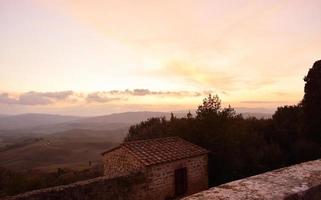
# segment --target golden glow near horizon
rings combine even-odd
[[[43,112],[90,115],[133,110],[169,110],[194,109],[208,93],[218,94],[225,104],[230,104],[235,107],[247,107],[274,108],[280,105],[297,103],[302,98],[304,85],[303,78],[315,60],[321,59],[321,1],[316,1],[221,1],[211,0],[161,1],[139,0],[135,1],[101,0],[90,1],[80,0],[2,0],[0,4],[0,70],[0,113]]]

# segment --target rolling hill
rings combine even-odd
[[[25,170],[30,169],[48,171],[66,167],[74,169],[88,167],[88,163],[95,163],[100,162],[101,158],[100,153],[122,142],[127,133],[130,126],[152,117],[160,117],[164,116],[168,119],[171,113],[161,112],[127,112],[94,117],[82,117],[39,114],[29,114],[6,116],[0,119],[0,167],[9,168],[15,170]],[[271,115],[267,113],[245,113],[245,117],[269,118]],[[173,114],[178,117],[184,117],[187,113],[182,111]]]
[[[109,130],[127,127],[134,124],[138,123],[152,117],[161,117],[165,116],[167,119],[171,117],[169,112],[153,112],[143,111],[141,112],[132,112],[118,113],[107,115],[91,117],[68,116],[60,115],[38,114],[35,113],[31,114],[26,114],[7,116],[0,116],[0,130],[13,130],[18,133],[23,133],[27,132],[32,133],[52,133],[75,129],[105,130]],[[243,113],[244,117],[270,118],[271,114],[267,112],[245,112],[246,110],[240,108],[239,113]],[[181,111],[173,113],[177,117],[185,117],[187,112],[188,111]]]
[[[272,114],[266,113],[250,113],[244,112],[246,113],[242,113],[243,117],[247,118],[252,117],[259,119],[267,119],[272,118]]]
[[[0,114],[0,118],[9,117],[11,115],[8,115]]]
[[[0,149],[0,166],[3,167],[18,171],[31,169],[35,170],[48,171],[55,170],[58,168],[65,168],[79,169],[88,167],[88,163],[97,163],[101,161],[101,153],[106,150],[120,143],[127,133],[127,129],[121,129],[110,131],[97,131],[89,130],[76,129],[47,135],[43,137],[35,137],[20,141],[21,142],[1,148]]]
[[[133,124],[138,123],[149,118],[156,117],[160,117],[164,116],[167,118],[171,117],[169,112],[153,112],[143,111],[141,112],[130,112],[118,113],[107,115],[100,116],[82,119],[76,121],[76,122],[81,123],[120,123]],[[176,116],[181,117],[186,114],[179,113],[175,113]]]
[[[22,129],[27,128],[36,127],[34,126],[48,125],[73,121],[79,119],[81,119],[81,117],[71,116],[57,115],[45,114],[31,113],[27,113],[29,114],[14,115],[10,116],[6,116],[0,117],[0,130]]]
[[[29,114],[7,117],[0,120],[0,127],[7,130],[0,130],[0,166],[16,170],[25,170],[29,169],[38,170],[55,170],[59,167],[75,168],[88,167],[88,163],[100,162],[101,158],[100,153],[122,142],[127,133],[130,126],[134,124],[152,117],[170,116],[170,113],[154,112],[128,112],[101,116],[84,118],[68,116],[47,115],[39,114]]]
[[[0,118],[0,130],[10,131],[23,134],[24,133],[35,134],[51,134],[57,132],[61,132],[74,129],[104,130],[110,130],[122,128],[128,128],[132,125],[148,119],[152,117],[160,117],[164,116],[168,118],[170,117],[170,113],[162,112],[128,112],[124,113],[120,113],[100,116],[92,117],[85,117],[65,116],[57,115],[35,114],[28,114],[18,115],[2,118]],[[185,116],[185,113],[178,112],[174,114],[179,117]]]

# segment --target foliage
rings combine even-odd
[[[131,127],[128,135],[125,140],[128,141],[151,138],[173,136],[178,136],[203,147],[210,150],[209,161],[209,175],[210,185],[215,185],[245,177],[315,158],[320,157],[320,144],[316,143],[308,138],[302,130],[303,125],[303,110],[301,105],[279,107],[271,119],[267,119],[245,118],[241,115],[236,113],[234,109],[230,106],[227,108],[221,108],[221,101],[218,96],[209,95],[198,108],[195,117],[189,112],[185,118],[177,118],[172,115],[169,121],[164,118],[153,118]]]
[[[56,172],[46,173],[35,172],[35,171],[18,172],[3,168],[0,168],[0,198],[4,196],[11,195],[15,195],[24,192],[37,189],[50,187],[72,183],[77,181],[84,180],[101,176],[102,172],[101,166],[96,165],[94,167],[80,171],[73,171],[71,170],[58,168]]]
[[[306,83],[304,88],[305,94],[302,103],[303,108],[304,112],[304,116],[305,130],[306,134],[310,135],[312,139],[321,142],[321,60],[320,60],[316,62],[315,62],[313,66],[309,71],[307,75],[304,79]]]
[[[189,112],[185,118],[177,118],[172,114],[168,121],[165,117],[159,118],[152,118],[131,127],[125,141],[172,136],[178,136],[203,147],[210,150],[209,161],[209,175],[210,185],[215,185],[297,163],[321,157],[321,61],[316,61],[305,78],[305,94],[301,103],[297,105],[279,107],[271,119],[244,118],[242,115],[236,114],[235,110],[230,106],[227,108],[221,108],[221,101],[217,95],[214,96],[210,95],[204,99],[202,105],[198,106],[195,117]],[[38,175],[30,173],[19,173],[4,169],[0,169],[0,197],[6,195],[11,195],[30,190],[64,184],[97,176],[99,176],[99,173],[87,171],[79,172],[70,172],[63,169],[58,169],[56,173]]]

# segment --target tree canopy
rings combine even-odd
[[[304,90],[305,92],[304,97],[302,102],[303,110],[304,110],[305,130],[311,137],[311,138],[320,142],[321,142],[321,60],[315,62],[311,69],[309,71],[307,75],[304,79],[305,83],[305,87]]]
[[[209,175],[210,185],[214,185],[256,174],[308,160],[319,158],[321,155],[321,83],[321,61],[317,61],[304,80],[306,81],[304,99],[298,105],[294,105],[279,107],[271,119],[266,119],[246,118],[241,115],[236,113],[232,107],[222,108],[220,98],[216,95],[210,95],[203,100],[202,104],[198,106],[195,117],[189,112],[185,118],[177,118],[172,114],[170,120],[163,118],[153,118],[131,127],[128,135],[125,140],[127,141],[150,138],[172,136],[178,136],[207,149],[211,152],[209,158]]]

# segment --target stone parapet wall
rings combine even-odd
[[[315,160],[288,167],[258,175],[221,185],[190,196],[183,199],[186,200],[198,200],[202,199],[225,200],[273,200],[321,200],[321,160]],[[118,199],[122,200],[129,199],[134,200],[143,199],[154,199],[166,193],[168,183],[164,184],[159,180],[165,179],[162,178],[151,184],[150,176],[146,181],[146,177],[142,173],[137,173],[126,176],[113,178],[101,177],[84,181],[78,182],[72,184],[27,192],[16,196],[4,198],[4,200],[57,200],[61,199],[66,200],[89,200],[93,199],[97,200]],[[157,167],[150,172],[153,173],[152,179],[158,180],[158,177],[166,176],[170,172],[165,170],[172,166],[158,166],[162,168]],[[185,161],[191,164],[192,168],[202,168],[204,162],[207,157],[203,157],[198,160],[188,159]],[[192,175],[200,178],[207,173],[201,170],[200,172]],[[204,184],[195,182],[192,187]],[[164,187],[160,191],[158,187]],[[175,168],[177,163],[174,162]]]
[[[106,177],[101,177],[84,181],[77,182],[72,184],[60,186],[37,190],[21,194],[16,196],[4,198],[4,200],[70,200],[94,200],[129,199],[138,200],[142,199],[146,199],[145,195],[144,190],[145,186],[144,184],[145,180],[143,174],[131,174],[131,175],[109,179]]]
[[[288,200],[321,200],[321,160],[316,160],[288,167],[258,175],[221,185],[185,198],[183,200],[199,200],[203,199],[210,200],[215,200],[219,199],[222,200],[226,199],[231,200]]]

